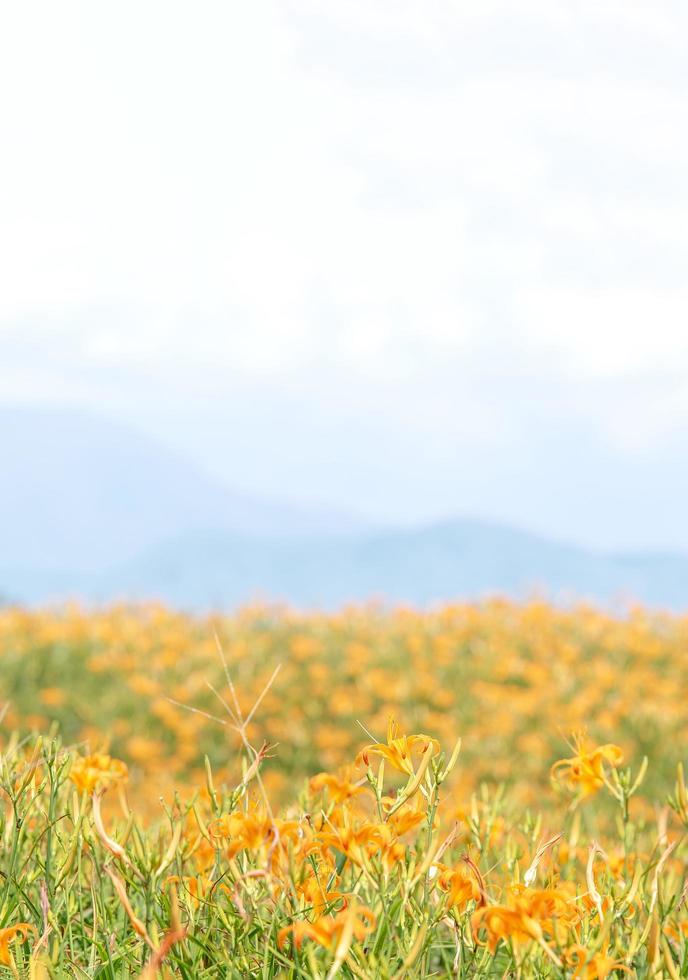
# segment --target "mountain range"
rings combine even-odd
[[[611,553],[583,548],[496,523],[464,519],[443,521],[419,527],[375,527],[357,514],[254,497],[231,490],[187,460],[126,426],[77,411],[33,409],[0,409],[0,594],[7,602],[44,603],[77,597],[89,602],[159,598],[187,609],[228,608],[253,600],[284,601],[297,606],[330,608],[350,602],[372,600],[420,605],[496,594],[524,597],[537,592],[558,601],[589,600],[607,605],[636,600],[655,606],[688,609],[688,554],[661,552]]]
[[[327,508],[298,505],[278,498],[264,499],[231,490],[180,455],[126,425],[80,411],[7,408],[0,410],[0,564],[52,572],[68,569],[95,572],[132,559],[174,537],[209,527],[219,531],[271,537],[347,532],[362,527],[364,522],[354,515]]]

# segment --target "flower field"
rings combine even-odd
[[[18,977],[264,977],[327,978],[688,976],[688,796],[680,764],[688,755],[688,619],[635,609],[617,619],[587,606],[563,612],[538,601],[520,605],[495,601],[422,612],[358,607],[328,616],[257,607],[231,617],[194,618],[158,607],[50,611],[0,610],[0,702],[3,706],[0,831],[0,974]]]

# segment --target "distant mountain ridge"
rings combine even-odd
[[[582,598],[607,604],[626,599],[688,611],[688,555],[656,552],[606,553],[562,543],[502,524],[470,520],[452,520],[414,528],[371,529],[355,515],[254,498],[232,491],[181,457],[127,427],[80,412],[0,409],[0,598],[12,602],[41,603],[79,597],[91,602],[158,598],[189,609],[228,608],[260,598],[305,607],[332,607],[369,600],[419,605],[496,594],[523,597],[538,591],[556,600]]]
[[[353,514],[250,496],[229,489],[188,460],[124,424],[77,410],[0,408],[0,565],[57,572],[66,568],[102,572],[104,568],[132,559],[169,539],[205,527],[260,536],[345,532],[363,526],[364,521]]]
[[[471,521],[454,521],[408,530],[269,539],[207,531],[185,535],[149,551],[139,559],[98,575],[45,573],[41,576],[0,569],[0,590],[7,598],[31,603],[57,601],[74,595],[96,603],[119,600],[159,599],[185,609],[228,609],[256,600],[286,602],[301,608],[335,608],[351,602],[378,600],[384,603],[426,606],[445,601],[482,598],[496,594],[525,599],[536,592],[556,601],[588,600],[606,605],[637,600],[658,608],[688,609],[688,556],[667,554],[604,554],[561,544],[512,528]]]

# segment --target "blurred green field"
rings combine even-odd
[[[248,711],[276,669],[278,674],[248,729],[254,741],[279,742],[279,751],[265,769],[272,792],[293,791],[294,781],[345,762],[355,753],[363,735],[359,723],[380,737],[391,713],[409,729],[431,731],[448,744],[463,736],[462,789],[472,789],[483,780],[511,783],[523,801],[535,800],[547,784],[547,766],[564,751],[570,733],[583,729],[599,742],[616,741],[633,757],[650,756],[654,779],[665,781],[674,770],[688,734],[685,703],[688,686],[688,619],[636,610],[619,620],[587,607],[563,613],[541,602],[521,605],[497,601],[486,604],[445,607],[433,613],[357,608],[326,617],[258,607],[231,617],[192,618],[160,607],[113,607],[92,614],[73,608],[55,614],[8,609],[0,613],[0,699],[6,704],[5,729],[44,732],[56,722],[65,740],[98,748],[106,746],[129,763],[134,788],[139,782],[157,794],[202,777],[204,754],[220,769],[234,766],[239,743],[222,703],[229,695],[218,647],[224,652],[242,706]],[[187,708],[201,709],[219,718],[216,722]]]

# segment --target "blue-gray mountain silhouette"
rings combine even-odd
[[[518,597],[538,592],[557,600],[587,599],[604,603],[638,600],[653,605],[688,609],[688,556],[678,553],[607,553],[558,542],[512,527],[483,521],[453,520],[416,528],[369,529],[353,515],[252,498],[231,491],[180,457],[126,427],[77,412],[0,411],[0,594],[8,601],[36,603],[78,597],[91,601],[162,599],[186,608],[229,608],[258,598],[324,608],[368,599],[421,605],[498,593]]]

